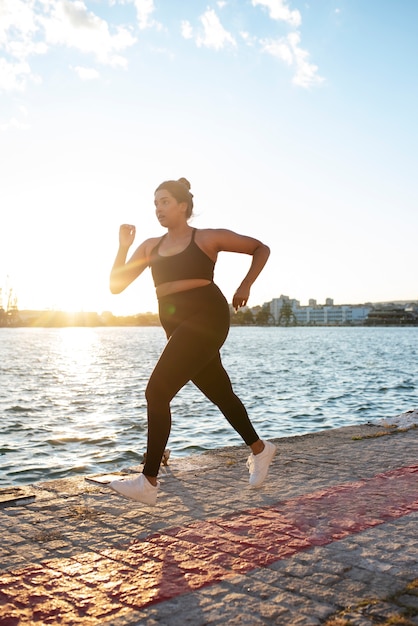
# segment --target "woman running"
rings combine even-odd
[[[159,483],[157,478],[171,428],[170,401],[188,381],[192,381],[210,401],[214,403],[252,451],[247,463],[250,474],[249,481],[251,487],[260,487],[267,475],[269,466],[276,452],[276,445],[259,438],[240,399],[235,395],[228,375],[221,362],[220,351],[229,331],[230,315],[228,302],[213,281],[214,268],[219,252],[224,251],[246,254],[252,256],[250,269],[233,296],[232,304],[235,310],[246,305],[252,285],[267,262],[270,252],[268,247],[256,239],[224,229],[194,229],[189,224],[193,209],[193,198],[188,180],[183,179],[162,182],[155,191],[156,218],[167,231],[163,236],[144,240],[127,261],[128,251],[135,238],[135,225],[124,224],[120,227],[118,252],[110,274],[110,291],[115,294],[120,293],[138,277],[147,267],[151,267],[159,308],[159,317],[168,339],[167,343],[151,375],[146,390],[148,422],[147,452],[142,474],[133,479],[117,480],[110,483],[110,487],[124,496],[149,505],[155,505]]]

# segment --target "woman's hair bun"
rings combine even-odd
[[[186,190],[190,190],[191,186],[190,182],[185,178],[183,177],[181,178],[179,178],[177,182],[183,185],[188,189]]]

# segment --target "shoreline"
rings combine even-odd
[[[292,445],[303,439],[309,439],[319,437],[331,438],[341,431],[352,431],[352,437],[359,440],[393,435],[418,428],[418,409],[412,409],[391,418],[360,424],[353,424],[305,433],[273,438],[268,438],[281,446],[286,442]],[[45,485],[73,481],[85,481],[99,485],[105,485],[109,482],[119,477],[142,472],[143,462],[117,470],[101,472],[97,472],[60,477],[53,479],[40,479],[31,483],[11,485],[0,487],[0,504],[26,498],[28,491],[36,489],[37,485]],[[164,473],[165,468],[168,464],[182,471],[187,471],[188,467],[192,468],[206,467],[207,459],[221,455],[235,454],[243,449],[249,453],[247,448],[243,443],[238,445],[226,446],[192,453],[188,455],[170,456],[171,450],[167,449],[168,455],[163,460],[160,472]],[[6,496],[10,493],[10,499]]]
[[[376,427],[380,428],[380,434],[375,436],[387,435],[413,428],[418,427],[418,409],[411,409],[395,416],[391,418],[383,419],[373,422],[369,421],[362,424],[350,424],[305,433],[268,438],[280,442],[298,440],[304,437],[311,437],[317,435],[329,433],[345,428],[365,428]],[[107,476],[111,476],[115,477],[129,473],[133,469],[136,471],[143,466],[141,463],[115,470],[107,470],[100,472],[73,473],[70,469],[68,474],[57,478],[40,477],[38,480],[21,483],[17,482],[0,486],[0,504],[3,500],[1,495],[9,491],[18,493],[20,489],[33,486],[42,483],[83,478],[87,480],[91,477]],[[169,454],[171,454],[170,463],[187,463],[187,459],[209,455],[215,455],[222,450],[231,450],[240,449],[243,444],[235,444],[230,446],[217,447],[187,454],[172,454],[168,447]]]
[[[14,501],[0,503],[0,532],[3,538],[0,554],[0,624],[18,626],[41,623],[65,625],[103,626],[220,626],[225,623],[250,626],[270,624],[292,626],[332,626],[349,617],[367,625],[394,623],[395,616],[403,616],[405,626],[417,625],[418,555],[416,549],[416,526],[418,519],[418,441],[415,421],[418,411],[410,411],[397,417],[398,424],[356,425],[274,440],[279,448],[263,488],[250,490],[245,464],[249,452],[244,444],[171,460],[161,473],[161,486],[156,507],[148,507],[119,496],[104,483],[85,476],[41,482],[21,488]],[[128,470],[137,473],[139,465]]]

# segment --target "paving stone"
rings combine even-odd
[[[276,441],[280,450],[272,465],[266,486],[259,490],[248,489],[245,464],[249,451],[243,446],[214,451],[185,459],[172,459],[164,472],[157,506],[153,509],[121,498],[103,485],[96,486],[80,477],[35,485],[27,489],[36,496],[13,504],[3,502],[0,512],[0,625],[47,624],[94,626],[179,625],[203,626],[221,624],[300,626],[319,626],[362,602],[369,602],[370,615],[350,609],[356,626],[375,626],[373,621],[400,610],[393,593],[407,610],[414,625],[417,598],[406,586],[418,578],[418,466],[418,444],[416,428],[391,436],[372,438],[375,428],[357,426]]]

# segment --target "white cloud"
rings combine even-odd
[[[201,16],[200,20],[203,26],[204,32],[203,37],[199,36],[196,41],[197,45],[215,49],[216,50],[222,49],[225,45],[229,44],[235,46],[236,44],[235,40],[229,32],[225,30],[214,10],[209,9]]]
[[[136,41],[127,28],[117,27],[115,35],[110,33],[108,23],[87,9],[85,3],[81,0],[75,0],[71,2],[67,0],[62,0],[51,2],[51,0],[41,0],[49,9],[49,13],[40,19],[44,27],[46,41],[52,45],[63,45],[77,49],[81,52],[93,54],[100,63],[112,66],[126,66],[126,59],[119,54]]]
[[[127,67],[126,51],[137,41],[131,28],[112,24],[96,14],[86,0],[0,0],[0,82],[0,90],[8,92],[23,91],[30,80],[41,81],[33,72],[30,64],[32,56],[54,52],[54,47],[63,46],[94,57],[99,63],[113,67]],[[322,81],[318,74],[318,67],[309,62],[309,53],[300,47],[300,34],[296,31],[281,39],[261,40],[249,30],[237,33],[241,43],[253,47],[260,44],[265,52],[285,62],[295,70],[293,83],[305,87]],[[200,24],[194,28],[188,20],[181,21],[181,34],[184,39],[194,40],[197,46],[218,51],[228,46],[237,47],[237,42],[233,34],[225,29],[214,9],[207,9],[199,18]],[[284,21],[291,26],[298,26],[302,20],[299,11],[289,9],[289,0],[251,0],[253,7],[259,6],[268,11],[271,19]],[[135,9],[138,23],[135,30],[153,27],[161,30],[163,26],[153,19],[153,14],[156,10],[154,0],[108,0],[109,4],[129,5]],[[73,69],[83,81],[99,78],[99,73],[81,63]],[[223,0],[216,2],[219,11],[228,4]]]
[[[299,10],[291,10],[288,6],[286,0],[252,0],[252,6],[262,6],[268,9],[269,14],[272,20],[284,21],[293,26],[299,26],[301,23],[301,16]]]
[[[90,68],[79,66],[75,66],[77,67],[72,68],[77,74],[81,80],[87,81],[90,80],[94,80],[98,78],[100,76],[98,71],[94,68]]]
[[[293,65],[294,59],[291,48],[288,42],[285,38],[282,38],[277,40],[262,40],[261,42],[263,51],[266,52],[272,56],[281,60],[285,62],[289,65]]]
[[[240,36],[244,42],[248,47],[254,47],[259,44],[258,43],[258,38],[255,36],[246,31],[242,31],[238,34],[240,34]]]
[[[181,32],[182,36],[186,39],[192,39],[193,37],[193,29],[189,21],[185,20],[181,22]]]
[[[15,40],[13,41],[9,41],[7,46],[9,54],[15,58],[24,60],[33,55],[38,54],[44,54],[48,51],[48,47],[45,42],[40,41],[20,40],[22,41]]]
[[[14,62],[10,62],[3,58],[0,58],[0,89],[7,92],[18,91],[24,91],[27,81],[31,74],[31,72],[29,64],[23,61]]]
[[[39,30],[33,8],[33,2],[27,2],[23,0],[0,0],[0,51],[4,54],[0,59],[0,90],[9,92],[16,91],[23,91],[26,86],[28,79],[39,81],[39,77],[31,73],[31,69],[27,59],[30,55],[46,53],[47,49],[45,42],[35,40]]]
[[[317,66],[309,62],[309,53],[300,47],[301,38],[299,32],[295,31],[290,33],[285,37],[274,40],[261,40],[262,49],[269,54],[283,61],[288,65],[293,67],[295,71],[292,81],[296,85],[307,88],[315,84],[321,83],[324,79],[319,76]],[[286,0],[252,0],[252,6],[262,6],[268,9],[270,17],[275,20],[283,21],[292,26],[296,27],[301,25],[301,16],[299,11],[290,9]]]
[[[0,90],[11,92],[24,90],[29,79],[39,81],[39,77],[32,72],[29,59],[35,55],[46,54],[53,46],[62,45],[76,49],[83,53],[94,55],[100,63],[116,67],[124,67],[128,64],[123,54],[136,40],[129,29],[117,26],[111,31],[108,23],[88,9],[83,0],[0,0],[0,53],[4,53],[0,59]],[[144,8],[145,0],[136,0],[136,3]]]
[[[24,130],[28,129],[30,127],[26,120],[28,116],[27,108],[23,106],[19,106],[18,108],[20,115],[20,119],[14,116],[9,121],[4,123],[0,123],[0,132],[4,132],[11,129]]]
[[[0,46],[7,51],[10,43],[17,40],[23,42],[27,40],[30,41],[38,29],[35,18],[33,6],[33,2],[28,2],[24,0],[1,0],[0,5]]]
[[[299,33],[292,33],[288,35],[288,40],[294,56],[296,71],[293,81],[296,84],[303,87],[309,87],[315,84],[321,83],[324,79],[318,75],[318,67],[308,62],[309,53],[305,50],[299,47],[300,39]]]
[[[300,34],[296,32],[292,32],[286,37],[275,40],[262,40],[261,42],[263,51],[283,61],[288,65],[294,67],[295,73],[292,82],[297,85],[306,88],[321,83],[324,79],[318,75],[318,68],[316,65],[309,63],[309,53],[300,47]]]
[[[138,24],[141,30],[155,26],[159,27],[159,24],[154,20],[150,18],[153,12],[155,11],[154,0],[134,0],[134,4],[136,9]]]
[[[25,124],[24,124],[18,120],[16,119],[18,118],[12,117],[8,122],[0,124],[0,132],[5,132],[12,129],[23,130],[29,129],[29,125]]]

